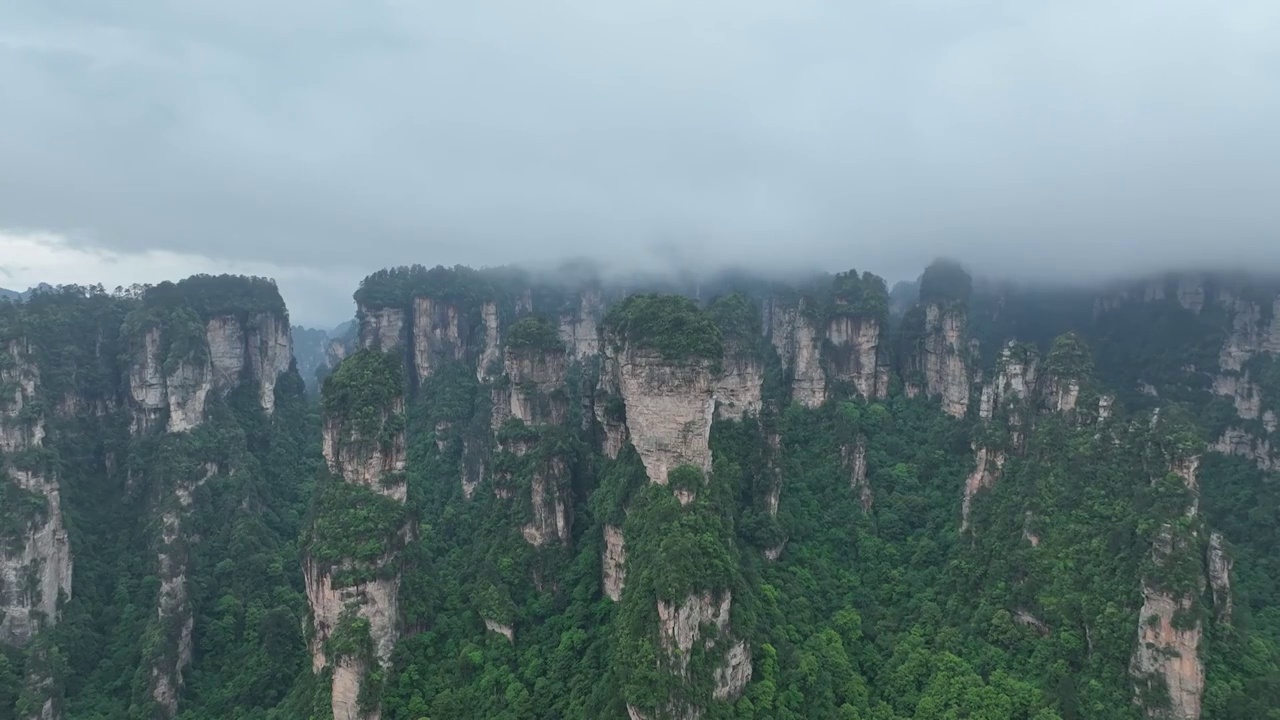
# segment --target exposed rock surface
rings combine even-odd
[[[492,369],[496,363],[502,359],[500,344],[501,340],[498,308],[495,302],[490,301],[484,303],[482,307],[482,321],[484,328],[483,344],[477,364],[477,379],[481,382],[488,382],[493,379],[492,374]]]
[[[1266,470],[1271,470],[1278,467],[1277,461],[1273,455],[1270,440],[1256,438],[1245,430],[1238,428],[1227,428],[1211,448],[1216,451],[1224,454],[1237,456],[1252,460],[1259,469]]]
[[[618,358],[609,353],[601,357],[601,369],[593,404],[593,414],[601,429],[601,453],[612,459],[616,459],[622,448],[629,441],[625,417],[626,411],[621,386],[621,365]]]
[[[9,543],[0,542],[0,643],[22,646],[28,643],[41,626],[56,624],[59,595],[72,593],[72,555],[67,533],[64,527],[59,483],[52,474],[19,469],[0,455],[0,482],[13,482],[19,489],[43,497],[44,511],[32,516],[21,533]],[[0,453],[11,454],[43,446],[45,435],[43,417],[24,417],[36,399],[40,373],[24,340],[12,340],[0,351],[8,356],[0,365],[0,386],[12,386],[14,395],[0,399]]]
[[[325,654],[325,643],[347,611],[368,621],[376,661],[386,668],[399,635],[397,623],[399,614],[398,598],[400,579],[398,571],[379,570],[372,578],[352,584],[338,584],[343,572],[355,567],[347,560],[332,567],[323,565],[309,557],[304,559],[304,581],[312,615],[313,631],[310,646],[313,671],[318,673],[331,663]],[[405,463],[405,440],[403,423],[396,420],[404,411],[404,397],[396,397],[388,406],[379,409],[379,428],[372,438],[363,438],[354,426],[345,431],[339,417],[325,417],[323,450],[328,467],[347,482],[360,485],[401,502],[406,499],[406,485],[399,477],[388,484],[387,477],[403,471]],[[333,663],[332,688],[332,711],[335,718],[377,720],[381,711],[362,712],[358,705],[360,690],[371,669],[362,660],[343,657]],[[375,563],[383,569],[397,563],[396,552],[389,551]],[[390,439],[382,439],[389,423],[397,423]]]
[[[941,397],[943,411],[954,417],[963,418],[967,411],[970,397],[969,347],[966,332],[966,320],[964,310],[957,307],[944,307],[938,304],[931,304],[926,307],[922,365],[926,394],[930,397]]]
[[[657,608],[659,619],[658,634],[661,645],[674,672],[682,676],[687,674],[689,656],[697,643],[708,650],[723,648],[721,659],[714,671],[713,698],[732,701],[740,696],[751,677],[751,661],[750,648],[742,641],[732,640],[730,620],[732,595],[728,589],[716,594],[709,590],[690,595],[679,603],[658,600]],[[670,717],[691,719],[701,717],[702,708],[674,704],[666,710]],[[628,710],[631,718],[646,718],[646,714],[629,705]],[[712,627],[716,630],[711,637],[703,639],[703,627]]]
[[[880,370],[879,351],[881,328],[878,320],[854,315],[839,315],[830,320],[827,330],[827,340],[831,349],[830,380],[851,382],[861,396],[867,399],[879,398],[888,389],[879,387]]]
[[[625,583],[626,569],[626,553],[624,537],[620,528],[613,525],[605,525],[603,531],[604,547],[602,553],[602,583],[605,596],[616,602],[620,600]]]
[[[857,494],[864,510],[869,512],[874,503],[874,495],[867,479],[866,440],[859,436],[853,445],[846,445],[841,447],[841,461],[849,471],[850,481],[850,489]]]
[[[443,360],[463,360],[467,351],[467,339],[458,307],[453,304],[442,302],[429,297],[416,297],[413,301],[413,331],[412,338],[414,363],[419,381],[428,379]]]
[[[1263,398],[1261,389],[1257,384],[1250,381],[1247,375],[1215,375],[1212,387],[1214,393],[1218,395],[1231,398],[1237,413],[1241,419],[1255,419],[1260,418]]]
[[[402,346],[405,341],[405,314],[403,309],[392,307],[373,309],[360,307],[358,313],[360,319],[359,340],[360,348],[371,348],[386,352]]]
[[[1233,560],[1225,547],[1223,536],[1218,532],[1211,532],[1206,567],[1213,598],[1215,611],[1219,620],[1229,623],[1232,619],[1233,605],[1231,590],[1231,572],[1233,564]]]
[[[651,351],[627,347],[618,359],[620,388],[625,407],[628,434],[645,467],[651,482],[666,485],[668,471],[683,465],[692,465],[706,472],[711,469],[711,456],[708,442],[715,405],[712,392],[709,364],[704,361],[672,362]]]
[[[732,350],[727,352],[722,364],[723,368],[722,372],[714,378],[713,392],[716,416],[723,419],[738,420],[749,414],[756,414],[760,411],[764,369],[759,359],[745,352]]]
[[[985,447],[975,447],[975,467],[966,480],[962,502],[962,521],[961,528],[962,532],[968,529],[973,498],[981,490],[993,486],[1000,476],[1006,457],[1003,451],[989,449]]]
[[[363,437],[353,423],[346,427],[340,418],[326,416],[322,438],[322,450],[330,470],[342,476],[346,482],[365,486],[374,491],[403,502],[406,497],[407,488],[404,482],[385,483],[388,475],[403,473],[406,461],[406,443],[402,423],[398,420],[404,413],[404,400],[398,397],[390,406],[380,411],[378,429],[371,438]],[[389,423],[400,423],[401,429],[384,442],[380,437]]]
[[[564,460],[554,456],[541,465],[533,474],[531,485],[531,502],[533,518],[520,529],[526,541],[537,548],[554,541],[566,544],[570,541],[570,520],[564,497],[569,478],[569,469]]]
[[[190,559],[187,547],[190,539],[183,536],[182,526],[184,517],[191,509],[194,491],[218,472],[217,466],[208,463],[200,476],[178,481],[171,500],[161,517],[161,543],[157,558],[158,573],[160,584],[156,609],[158,625],[164,628],[177,628],[177,634],[157,663],[152,666],[150,676],[152,697],[167,718],[177,715],[179,694],[184,684],[184,672],[192,663],[194,622],[188,579]]]
[[[483,620],[487,630],[498,634],[506,638],[509,642],[514,643],[514,630],[512,626],[505,624],[487,618]]]
[[[826,399],[826,376],[822,364],[822,334],[803,310],[803,305],[791,305],[771,300],[764,304],[765,331],[776,350],[784,366],[790,369],[792,376],[792,400],[812,409],[822,404]]]
[[[250,316],[247,325],[234,315],[220,315],[209,319],[205,325],[203,347],[193,349],[183,358],[165,358],[161,356],[164,345],[164,329],[159,326],[149,327],[134,350],[129,369],[129,389],[133,415],[132,431],[136,436],[153,430],[166,409],[168,418],[166,428],[170,432],[186,432],[202,424],[209,395],[223,396],[247,380],[256,385],[260,408],[271,415],[275,406],[275,387],[281,374],[288,371],[292,360],[292,344],[287,318],[274,313],[265,312]]]
[[[582,359],[596,355],[599,351],[599,325],[604,312],[604,303],[600,291],[596,289],[587,289],[580,296],[578,306],[575,310],[561,314],[558,331],[559,335],[572,359]]]
[[[1130,662],[1130,673],[1135,682],[1136,700],[1144,709],[1148,717],[1172,720],[1199,720],[1205,677],[1203,664],[1199,656],[1202,628],[1195,606],[1196,593],[1180,595],[1165,587],[1158,577],[1145,577],[1142,583],[1143,605],[1140,611],[1137,644]],[[1164,525],[1151,549],[1156,569],[1165,567],[1176,555],[1192,551],[1187,542],[1180,540],[1172,525]],[[1193,493],[1186,512],[1193,517],[1198,506],[1196,473],[1199,457],[1178,458],[1171,464],[1170,471],[1180,477]]]

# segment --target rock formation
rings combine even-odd
[[[1218,532],[1211,532],[1206,567],[1213,598],[1215,613],[1220,621],[1230,623],[1233,615],[1233,603],[1231,589],[1231,575],[1233,560],[1225,547],[1223,535]]]
[[[680,602],[658,601],[657,609],[659,621],[658,632],[659,642],[666,655],[664,662],[668,664],[673,673],[683,677],[688,675],[688,660],[695,646],[699,644],[708,651],[716,650],[723,653],[714,671],[713,697],[722,700],[732,700],[740,696],[751,677],[751,660],[750,649],[743,640],[733,640],[730,622],[732,594],[728,589],[718,593],[708,591],[692,594]],[[703,708],[674,702],[666,711],[668,717],[692,720],[701,717]],[[629,705],[628,711],[631,718],[649,718],[643,711]],[[710,637],[704,638],[704,628],[715,628]]]
[[[968,411],[971,378],[969,345],[966,333],[966,311],[960,306],[931,303],[924,307],[923,336],[919,350],[918,367],[922,375],[924,393],[929,397],[940,397],[944,413],[962,419]]]
[[[151,696],[166,718],[177,715],[179,694],[184,684],[184,673],[192,662],[194,620],[189,587],[190,558],[182,527],[184,517],[192,508],[194,491],[218,472],[217,465],[206,464],[195,477],[178,480],[171,499],[161,516],[161,536],[157,562],[160,587],[157,600],[156,617],[160,627],[177,628],[177,636],[173,642],[167,643],[161,656],[150,670]]]
[[[712,391],[716,417],[721,419],[738,420],[749,414],[757,414],[761,406],[761,394],[764,371],[761,360],[748,352],[734,347],[727,353],[722,365],[722,372],[714,378]]]
[[[430,377],[441,362],[448,360],[461,360],[466,357],[468,346],[466,328],[457,305],[419,296],[413,299],[413,328],[412,335],[413,357],[418,380],[422,381]]]
[[[605,596],[616,602],[620,600],[625,583],[626,571],[626,553],[624,537],[620,528],[612,525],[605,525],[603,529],[604,547],[602,551],[602,583]]]
[[[405,339],[405,314],[403,309],[394,307],[368,308],[362,306],[358,308],[359,326],[359,348],[370,348],[386,352],[403,346]]]
[[[888,369],[881,367],[879,348],[882,334],[879,321],[873,318],[838,313],[828,324],[826,338],[829,349],[829,380],[850,382],[860,396],[866,399],[882,397],[887,391],[887,387],[881,384],[881,377]]]
[[[588,289],[583,291],[579,297],[578,305],[574,310],[561,314],[558,331],[561,340],[565,345],[571,359],[579,360],[599,354],[599,326],[604,310],[604,302],[599,289]]]
[[[9,341],[0,352],[0,387],[13,387],[13,396],[0,398],[0,483],[13,483],[21,494],[31,498],[41,509],[29,513],[20,533],[14,537],[0,536],[0,643],[25,646],[41,627],[57,623],[59,595],[72,593],[72,555],[63,521],[60,486],[57,479],[49,468],[18,466],[13,457],[43,447],[45,432],[43,416],[30,416],[30,407],[36,407],[40,379],[31,348],[24,339]]]
[[[374,720],[381,714],[377,708],[361,707],[359,700],[363,684],[369,680],[373,663],[386,667],[398,637],[399,594],[400,576],[395,566],[398,561],[396,550],[389,549],[377,562],[375,572],[360,572],[358,581],[349,583],[347,575],[357,567],[351,560],[328,566],[310,557],[304,558],[304,579],[313,625],[310,647],[313,671],[319,673],[327,667],[332,668],[332,711],[335,718]],[[404,469],[405,443],[403,420],[404,398],[396,395],[386,406],[377,409],[377,427],[375,432],[363,434],[343,417],[332,415],[326,416],[323,440],[324,456],[331,470],[345,482],[358,485],[403,504],[407,485],[396,475]],[[357,618],[365,621],[372,648],[372,657],[347,656],[332,658],[326,657],[326,643],[342,623],[353,624]]]
[[[631,441],[644,464],[651,482],[666,485],[668,471],[683,465],[692,465],[708,473],[712,467],[708,442],[715,405],[711,382],[710,362],[699,360],[678,362],[667,360],[656,352],[627,346],[618,358],[620,394],[625,404],[626,426]]]
[[[1194,605],[1203,585],[1188,592],[1171,588],[1159,573],[1177,562],[1180,556],[1193,552],[1194,532],[1176,529],[1171,523],[1160,528],[1152,549],[1152,556],[1158,575],[1144,577],[1142,583],[1143,605],[1139,615],[1137,644],[1130,662],[1130,673],[1135,683],[1135,698],[1148,717],[1172,720],[1199,720],[1205,676],[1199,650],[1203,631]],[[1169,471],[1177,475],[1193,493],[1186,510],[1188,517],[1196,515],[1198,490],[1196,476],[1199,460],[1197,456],[1174,458]]]

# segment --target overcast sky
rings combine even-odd
[[[892,279],[914,276],[935,254],[950,254],[985,272],[1026,276],[1115,274],[1203,263],[1280,269],[1280,3],[1275,0],[884,0],[824,2],[813,0],[486,0],[482,2],[243,0],[193,1],[0,0],[0,285],[20,289],[37,281],[119,284],[230,270],[276,276],[297,321],[329,326],[351,315],[350,294],[361,276],[385,265],[543,263],[586,254],[626,268],[748,263],[764,268],[870,269]]]

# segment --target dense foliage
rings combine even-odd
[[[0,654],[0,711],[35,712],[47,698],[68,718],[148,718],[163,714],[153,701],[152,668],[176,666],[182,628],[157,613],[157,599],[182,568],[191,616],[191,660],[183,674],[178,717],[289,720],[327,717],[332,662],[353,661],[367,668],[358,703],[390,720],[621,718],[630,704],[654,717],[700,706],[707,720],[838,718],[864,720],[1136,720],[1143,716],[1130,672],[1145,587],[1189,600],[1173,622],[1203,631],[1204,720],[1271,718],[1280,704],[1280,483],[1250,460],[1205,451],[1229,427],[1265,436],[1263,411],[1280,409],[1280,360],[1262,351],[1227,376],[1257,384],[1259,416],[1246,418],[1212,388],[1234,312],[1214,301],[1193,310],[1174,281],[1103,303],[1080,291],[977,288],[959,265],[941,261],[921,276],[920,299],[963,313],[979,346],[969,369],[993,378],[1001,351],[1075,393],[1073,409],[1051,412],[1036,391],[981,420],[976,385],[966,418],[947,417],[933,400],[901,389],[925,330],[918,304],[881,335],[904,356],[888,396],[870,398],[836,387],[818,408],[792,403],[780,358],[763,336],[762,302],[768,292],[823,321],[847,314],[889,322],[889,294],[879,277],[851,271],[786,287],[728,275],[699,297],[639,293],[613,303],[603,318],[603,339],[655,352],[672,373],[731,352],[757,359],[765,377],[759,412],[710,425],[711,468],[672,467],[665,484],[651,483],[637,448],[625,441],[614,458],[603,453],[605,423],[626,420],[628,402],[609,387],[599,358],[571,358],[559,389],[510,382],[501,358],[481,368],[481,304],[496,304],[503,346],[550,373],[565,352],[557,321],[587,304],[576,293],[532,282],[516,272],[413,267],[375,273],[356,292],[363,308],[410,307],[413,296],[438,299],[460,318],[461,351],[439,352],[421,377],[413,348],[354,352],[327,378],[320,402],[308,402],[296,371],[279,378],[273,415],[264,414],[251,382],[209,400],[203,424],[187,433],[138,432],[130,415],[130,368],[156,329],[163,372],[202,360],[204,324],[212,315],[281,310],[261,282],[202,278],[126,294],[77,287],[37,293],[22,307],[0,302],[0,343],[26,338],[40,370],[40,398],[17,421],[47,418],[46,450],[0,456],[0,468],[56,471],[75,560],[75,589],[57,625]],[[323,643],[331,668],[312,673],[303,562],[342,588],[398,577],[398,640],[388,664],[379,660],[370,622],[350,605]],[[403,431],[408,467],[369,486],[346,481],[320,458],[320,429],[395,447]],[[660,628],[674,607],[732,605],[722,630],[709,621],[687,654],[672,654]],[[0,475],[0,550],[12,547],[49,506]],[[714,684],[727,650],[740,640],[750,653],[751,679],[740,697],[717,697]],[[1233,558],[1231,618],[1204,575],[1212,531]],[[962,497],[980,447],[1004,454],[998,477],[976,493],[962,531]],[[625,538],[625,584],[617,603],[604,595],[605,530]],[[14,397],[17,356],[0,351],[0,401]],[[1174,471],[1201,455],[1196,490]],[[515,390],[537,421],[507,417]],[[1154,708],[1168,693],[1157,683],[1138,696]]]
[[[681,295],[631,295],[611,308],[603,320],[606,331],[618,341],[624,341],[634,346],[656,351],[669,360],[703,359],[718,360],[724,355],[724,338],[712,315],[700,308],[695,301]]]

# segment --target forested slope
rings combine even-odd
[[[374,273],[356,290],[358,337],[310,406],[288,361],[288,319],[273,286],[249,279],[199,278],[118,297],[80,288],[38,294],[24,306],[0,305],[4,443],[4,654],[0,703],[24,717],[521,718],[1280,718],[1279,444],[1280,283],[1226,275],[1179,275],[1082,291],[975,283],[953,262],[926,269],[914,304],[869,273],[846,272],[785,284],[730,274],[690,283],[607,283],[586,275],[545,280],[509,269],[401,268]]]

